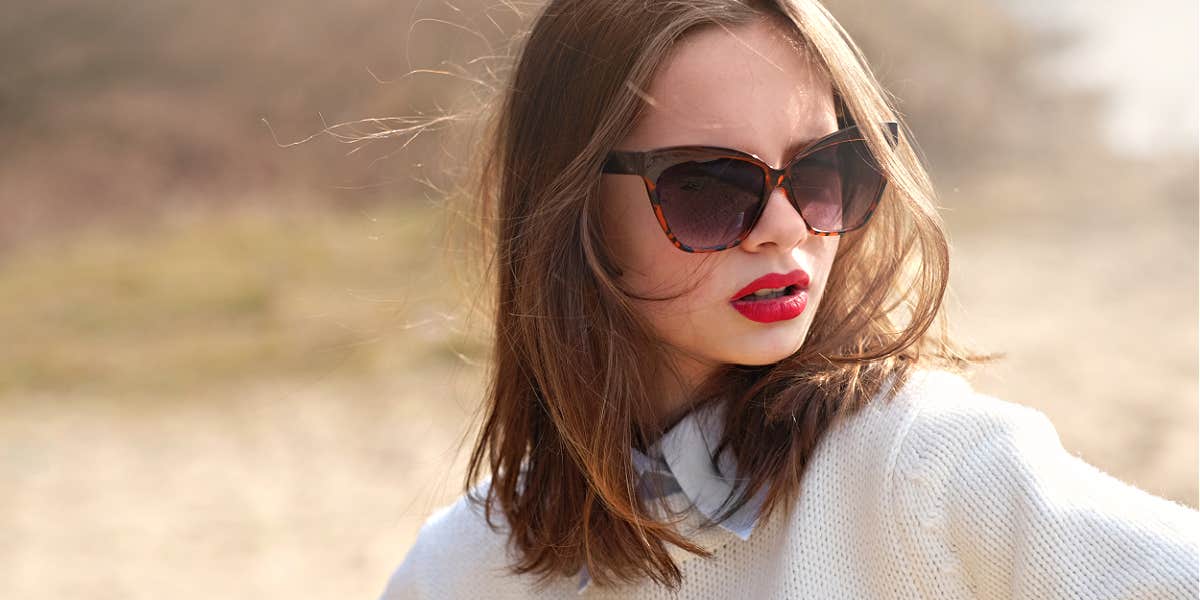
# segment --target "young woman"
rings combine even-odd
[[[948,339],[940,316],[949,255],[929,184],[907,134],[854,45],[826,10],[812,0],[558,0],[545,7],[531,29],[484,146],[477,197],[491,221],[495,335],[484,423],[471,458],[466,495],[431,517],[386,587],[383,598],[553,598],[580,595],[609,598],[1196,598],[1200,520],[1193,510],[1128,486],[1066,452],[1042,412],[977,393],[956,372],[988,358],[969,355]]]

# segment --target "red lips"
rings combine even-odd
[[[806,289],[809,285],[809,275],[802,269],[798,269],[785,273],[769,273],[754,280],[731,297],[730,301],[735,301],[745,296],[761,289],[780,288],[790,286],[795,286],[800,290]]]
[[[807,306],[809,277],[805,271],[798,269],[785,274],[773,273],[758,278],[737,293],[730,301],[731,306],[743,316],[754,322],[766,324],[793,319],[801,315]],[[765,297],[750,296],[746,301],[741,298],[765,288],[786,288],[781,295],[769,295]]]

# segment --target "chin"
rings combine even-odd
[[[792,335],[782,339],[765,339],[755,340],[750,335],[745,338],[747,342],[758,342],[740,349],[726,362],[748,366],[762,366],[776,363],[789,357],[796,353],[802,345],[804,340],[804,335],[797,337]]]

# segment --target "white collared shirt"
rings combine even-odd
[[[644,453],[631,447],[633,465],[638,476],[638,492],[643,498],[652,499],[658,495],[683,494],[686,502],[706,518],[715,522],[723,509],[723,505],[745,482],[738,480],[736,461],[727,447],[721,455],[714,469],[713,458],[723,432],[725,404],[714,403],[689,412]],[[755,496],[727,519],[718,523],[719,527],[735,535],[743,541],[749,539],[757,522],[768,488],[763,487]],[[582,592],[592,583],[586,565],[580,570],[578,591]]]

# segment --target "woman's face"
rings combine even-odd
[[[674,247],[657,222],[641,178],[634,175],[604,175],[601,184],[602,218],[608,243],[623,272],[620,279],[626,290],[638,296],[658,298],[687,291],[681,297],[664,301],[635,301],[676,365],[692,384],[720,364],[765,365],[785,358],[800,349],[822,297],[839,237],[812,235],[781,187],[774,190],[756,226],[738,246],[716,253],[686,253]],[[728,29],[713,27],[700,30],[678,42],[649,85],[645,116],[616,149],[645,150],[678,145],[702,145],[726,147],[749,152],[778,168],[806,143],[837,130],[831,84],[777,25],[763,22]],[[769,273],[785,274],[802,269],[808,276],[807,302],[798,316],[767,322],[752,319],[738,310],[730,300],[750,283]]]

